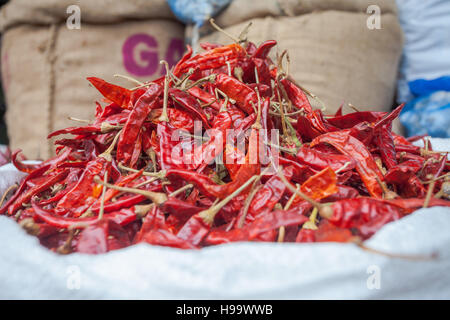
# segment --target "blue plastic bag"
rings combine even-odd
[[[202,26],[204,22],[211,18],[215,16],[231,2],[231,0],[167,0],[171,9],[177,18],[181,21],[186,24],[193,24],[198,26]]]
[[[410,90],[414,95],[419,97],[406,104],[400,116],[400,121],[405,127],[408,136],[419,135],[429,135],[433,137],[450,138],[450,77],[443,77],[431,81],[423,80],[418,80],[414,81],[409,84]]]

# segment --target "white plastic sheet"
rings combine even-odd
[[[368,246],[394,253],[429,255],[438,252],[438,259],[427,261],[414,261],[390,258],[366,252],[353,245],[332,243],[312,244],[239,243],[191,251],[152,246],[143,244],[97,256],[75,254],[59,256],[40,246],[36,238],[26,235],[15,222],[0,216],[0,298],[57,299],[351,299],[450,299],[450,209],[432,208],[419,211],[401,220],[387,225],[367,242]]]
[[[225,299],[450,299],[450,208],[435,207],[419,210],[409,216],[385,226],[365,244],[369,247],[396,254],[429,256],[434,253],[438,255],[437,259],[418,261],[386,257],[364,251],[351,244],[326,243],[310,244],[238,243],[190,251],[141,244],[98,256],[75,254],[64,256],[57,255],[40,246],[37,239],[28,235],[11,219],[0,216],[0,299]],[[5,181],[18,174],[10,167],[2,167],[0,171],[0,184],[6,185]],[[433,147],[437,150],[449,149],[449,140],[432,139]]]

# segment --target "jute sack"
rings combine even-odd
[[[144,82],[159,77],[163,74],[163,66],[158,63],[163,59],[174,65],[184,52],[184,27],[173,18],[165,0],[147,1],[64,1],[59,0],[31,1],[14,0],[1,11],[0,25],[4,32],[2,46],[2,75],[7,104],[6,119],[11,149],[21,148],[28,158],[46,158],[53,154],[53,141],[47,141],[46,137],[52,131],[69,126],[84,125],[68,120],[69,116],[82,119],[92,119],[95,106],[94,101],[101,101],[101,95],[85,79],[89,76],[95,76],[126,87],[133,87],[137,85],[120,78],[115,78],[113,74],[123,74]],[[79,4],[81,11],[81,29],[70,29],[66,27],[67,7],[73,4]]]
[[[398,65],[402,50],[402,33],[396,14],[395,1],[380,1],[381,15],[381,29],[370,30],[367,26],[367,20],[369,16],[366,12],[367,8],[373,1],[326,0],[302,1],[262,1],[254,11],[256,18],[251,18],[252,7],[245,1],[236,0],[216,21],[220,25],[225,25],[225,31],[237,36],[251,20],[252,24],[247,38],[257,44],[268,39],[275,39],[278,43],[278,53],[287,48],[290,58],[289,72],[297,82],[321,99],[326,107],[326,114],[333,114],[343,102],[351,104],[362,110],[374,110],[387,111],[392,108]],[[200,40],[218,43],[228,43],[232,41],[221,32],[214,32],[203,36]],[[240,22],[229,26],[232,8],[236,13],[232,19]],[[235,6],[242,4],[240,12]],[[201,30],[207,33],[211,29]],[[352,109],[345,109],[348,113]]]

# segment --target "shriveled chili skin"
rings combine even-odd
[[[282,226],[301,225],[308,220],[308,218],[291,210],[286,211],[282,210],[277,210],[269,212],[242,228],[234,229],[230,231],[214,230],[205,238],[205,243],[209,245],[214,245],[238,241],[251,241],[270,231],[277,229]]]
[[[131,242],[126,231],[113,221],[106,219],[102,219],[84,229],[81,233],[76,247],[78,253],[93,254],[105,253],[109,251],[119,249],[130,245]]]
[[[304,109],[307,114],[312,113],[313,111],[308,99],[306,95],[303,91],[303,90],[298,87],[291,82],[291,81],[287,79],[284,79],[280,81],[284,88],[289,98],[293,104],[297,109]]]
[[[220,104],[217,102],[215,96],[206,91],[205,91],[198,87],[193,87],[189,89],[188,90],[189,94],[194,97],[198,99],[204,103],[207,104],[217,111],[219,111],[221,108]]]
[[[71,216],[78,217],[85,212],[96,199],[93,195],[93,190],[95,186],[93,182],[95,176],[104,177],[105,172],[109,170],[110,164],[104,157],[98,157],[87,165],[85,170],[77,183],[58,203],[56,207],[56,211],[59,215],[63,215],[69,212]]]
[[[300,189],[302,193],[315,200],[318,201],[329,196],[338,192],[337,183],[337,177],[333,170],[329,168],[325,168],[325,169],[314,175],[309,178],[301,185]],[[292,203],[294,205],[300,202],[304,201],[301,197],[295,197]]]
[[[117,146],[117,152],[116,157],[118,161],[126,165],[128,165],[131,161],[135,143],[138,137],[144,122],[151,110],[159,106],[159,100],[155,99],[162,94],[163,88],[157,84],[152,84],[147,90],[137,101],[132,110],[120,134]]]
[[[356,165],[355,161],[350,157],[345,155],[337,154],[330,155],[329,153],[325,153],[315,149],[304,146],[296,153],[296,158],[302,163],[310,166],[317,170],[321,170],[328,167],[335,171],[342,168],[342,172],[348,171],[354,169]]]
[[[353,127],[358,124],[364,122],[375,122],[382,118],[387,113],[385,112],[360,111],[362,112],[355,112],[344,115],[337,116],[326,119],[330,124],[335,126],[341,129],[347,129]]]
[[[94,225],[99,221],[98,217],[78,218],[72,218],[62,217],[54,214],[39,207],[36,203],[32,202],[32,206],[34,210],[34,215],[33,217],[35,221],[42,221],[54,227],[62,229],[73,228],[77,229],[81,229],[88,225]],[[103,219],[109,219],[122,226],[124,226],[136,220],[137,216],[133,208],[122,209],[122,210],[103,215]]]
[[[127,89],[107,82],[99,78],[93,77],[88,77],[87,80],[107,99],[124,108],[128,108],[132,92],[132,91]]]
[[[331,205],[333,214],[329,221],[337,227],[346,228],[353,228],[357,229],[362,237],[367,238],[371,236],[383,226],[387,223],[392,221],[397,220],[401,217],[401,212],[398,207],[390,204],[383,200],[379,200],[371,198],[361,197],[362,198],[348,199],[335,202]]]
[[[177,104],[185,109],[190,112],[202,121],[203,125],[207,128],[211,127],[209,123],[208,119],[206,115],[199,104],[197,100],[188,93],[176,88],[169,88],[169,95]]]
[[[190,218],[178,232],[177,237],[186,241],[194,246],[198,246],[203,240],[209,232],[211,227],[210,225],[206,224],[200,216],[196,214]]]
[[[236,79],[225,74],[218,74],[216,78],[216,87],[226,94],[230,98],[236,101],[237,106],[241,108],[245,113],[250,114],[254,112],[252,104],[257,107],[258,100],[257,95],[255,91],[245,84]]]
[[[333,202],[346,199],[356,198],[360,195],[358,191],[358,190],[349,186],[341,185],[337,185],[338,192],[334,193],[327,197],[322,199],[322,202],[326,203],[331,202]]]
[[[375,132],[375,144],[378,146],[381,157],[385,166],[389,169],[396,166],[397,164],[396,156],[396,152],[393,138],[391,132],[390,126],[384,126]]]
[[[0,210],[0,214],[5,214],[8,210],[11,205],[12,204],[16,201],[19,196],[23,193],[27,186],[27,182],[33,179],[34,178],[39,177],[47,171],[51,166],[52,165],[48,164],[41,167],[39,167],[34,170],[27,176],[23,179],[20,185],[13,196],[2,206]]]
[[[57,183],[61,181],[66,178],[69,173],[69,169],[65,169],[60,172],[50,176],[46,176],[44,182],[36,185],[31,188],[27,191],[23,193],[21,193],[14,203],[9,206],[8,211],[8,215],[12,215],[18,210],[22,208],[22,205],[29,203],[32,197],[48,189]]]
[[[382,198],[383,192],[377,180],[383,181],[383,176],[378,167],[372,155],[366,147],[357,139],[351,136],[347,130],[343,130],[324,134],[316,138],[311,143],[311,147],[320,143],[326,143],[330,144],[344,154],[349,156],[355,160],[356,164],[356,169],[360,175],[367,189],[374,198]]]
[[[205,52],[200,53],[193,57],[188,58],[184,61],[176,66],[173,71],[174,75],[178,77],[182,74],[188,72],[192,68],[199,71],[211,69],[217,69],[221,67],[226,66],[226,62],[230,62],[230,64],[234,64],[241,58],[245,57],[245,49],[237,44],[230,44],[230,45],[213,48]]]
[[[277,175],[274,175],[261,187],[255,195],[249,207],[245,220],[244,219],[245,224],[249,223],[257,217],[264,211],[268,210],[272,210],[276,204],[280,201],[286,189],[285,185]],[[239,222],[241,218],[241,213],[238,217]]]
[[[15,151],[11,160],[18,170],[28,173],[14,194],[0,210],[0,214],[8,212],[29,232],[37,235],[42,245],[56,252],[103,253],[138,243],[190,249],[238,241],[271,242],[321,242],[325,241],[350,242],[357,236],[366,240],[383,226],[424,206],[450,206],[450,201],[435,198],[449,186],[445,176],[450,169],[446,154],[434,152],[430,143],[425,149],[412,145],[419,137],[408,139],[392,133],[392,121],[400,114],[403,104],[391,112],[354,112],[343,116],[343,104],[333,117],[313,108],[309,102],[309,94],[275,66],[268,53],[277,41],[264,41],[258,48],[253,42],[223,46],[204,43],[205,52],[195,55],[190,47],[168,77],[164,75],[135,89],[129,90],[96,78],[88,78],[110,103],[104,107],[98,102],[95,107],[95,119],[87,125],[58,130],[49,135],[70,134],[74,136],[56,141],[56,156],[37,165],[25,164]],[[301,192],[315,201],[320,217],[312,219],[313,200],[308,202],[285,185],[281,175],[267,173],[259,177],[266,166],[277,166],[276,157],[286,179],[292,184],[297,184]],[[151,191],[165,194],[155,204],[140,192]],[[275,137],[271,129],[282,130],[281,149],[271,143]],[[250,179],[255,182],[232,198],[227,197]],[[194,119],[202,121],[202,133],[195,132]],[[192,141],[193,134],[203,136],[202,142]],[[219,155],[232,162],[215,163]],[[108,188],[99,182],[107,176]],[[118,191],[116,187],[128,187],[127,192]],[[235,131],[224,139],[229,128]],[[167,87],[168,99],[162,94]],[[389,189],[383,195],[381,186]],[[435,196],[426,197],[428,190]],[[283,116],[280,103],[284,105]]]

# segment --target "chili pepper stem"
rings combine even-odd
[[[341,167],[334,172],[337,174],[344,170],[350,165],[351,165],[352,162],[349,161],[347,162]]]
[[[241,216],[237,226],[238,228],[242,228],[244,224],[250,205],[254,197],[260,188],[261,187],[256,187],[257,182],[260,181],[260,177],[259,179],[256,179],[252,186],[251,190],[245,201],[242,215]]]
[[[353,242],[360,248],[365,251],[376,254],[384,256],[389,258],[393,258],[409,260],[418,261],[424,261],[433,260],[437,259],[438,255],[437,253],[432,253],[432,254],[428,256],[422,255],[412,255],[396,254],[390,253],[380,250],[368,247],[363,243],[361,238],[357,237],[355,237]]]
[[[36,236],[39,234],[40,230],[39,226],[34,222],[33,218],[26,218],[19,222],[19,224],[28,234]]]
[[[215,205],[211,206],[209,209],[202,211],[198,213],[199,217],[201,217],[205,223],[211,226],[213,223],[215,217],[220,210],[229,202],[240,193],[244,190],[260,176],[256,175],[252,177],[245,183],[231,194]]]
[[[114,149],[114,148],[116,145],[122,130],[120,130],[115,136],[113,140],[107,150],[98,156],[104,158],[109,162],[113,161],[112,160],[112,158],[111,154]]]
[[[281,119],[282,128],[283,136],[286,136],[287,134],[286,119],[284,109],[284,105],[281,97],[279,88],[280,88],[279,80],[277,79],[278,86],[276,87],[277,89],[277,94],[279,102],[279,108]]]
[[[239,81],[243,82],[243,78],[242,78],[244,74],[243,69],[240,67],[235,67],[234,70],[234,75]]]
[[[126,75],[116,74],[115,74],[112,76],[122,78],[127,80],[139,86],[145,85],[143,84],[145,83],[138,81],[139,80],[133,78]]]
[[[378,177],[376,177],[376,179],[378,183],[383,191],[384,199],[392,200],[393,199],[397,198],[398,196],[396,193],[388,189],[385,183]]]
[[[130,89],[132,91],[142,88],[150,86],[156,84],[153,82],[149,82],[145,83],[141,85],[134,87]]]
[[[257,113],[257,117],[254,124],[253,124],[251,128],[253,129],[257,129],[258,130],[262,129],[261,120],[261,100],[260,96],[259,91],[256,87],[255,90],[255,91],[257,95],[258,104]]]
[[[186,86],[185,90],[188,90],[196,86],[197,86],[202,83],[207,82],[214,82],[216,78],[216,74],[212,74],[200,79],[199,79],[192,83]]]
[[[107,183],[104,183],[97,175],[94,179],[95,182],[102,185],[115,190],[132,193],[139,194],[146,197],[151,200],[154,204],[160,205],[166,201],[167,201],[167,195],[163,193],[160,193],[143,190],[138,189],[134,188],[125,187],[121,187]]]
[[[169,197],[175,197],[180,194],[187,190],[188,190],[194,187],[194,185],[192,184],[188,184],[184,186],[173,192],[169,194]]]
[[[284,242],[285,232],[285,227],[283,226],[282,225],[279,229],[278,237],[277,242],[280,243]]]
[[[246,43],[247,41],[247,36],[251,26],[252,26],[252,22],[249,22],[244,28],[239,35],[238,40],[239,38],[239,43]]]
[[[315,207],[317,207],[319,211],[320,216],[324,218],[329,219],[331,218],[333,214],[333,210],[330,205],[325,205],[318,202],[312,199],[300,191],[296,190],[289,182],[285,177],[282,172],[282,170],[278,170],[278,175],[283,182],[290,191],[296,194],[306,201],[308,202]]]
[[[6,190],[3,194],[1,199],[0,200],[0,208],[1,208],[6,198],[10,192],[17,189],[18,188],[17,184],[13,184],[15,185],[12,185],[6,189]]]
[[[159,121],[169,122],[169,119],[167,111],[168,102],[168,98],[169,80],[168,81],[169,73],[169,67],[167,62],[161,59],[160,64],[164,64],[166,70],[166,74],[164,78],[164,89],[163,108],[162,113],[159,119]]]
[[[209,20],[210,24],[218,31],[229,37],[231,39],[236,43],[239,43],[240,41],[241,40],[237,38],[227,32],[220,27],[216,24],[214,19],[212,18],[210,19]]]
[[[309,221],[305,222],[307,223],[304,223],[302,228],[307,229],[313,230],[317,230],[319,228],[316,226],[316,222],[318,210],[315,206],[309,218]]]
[[[423,208],[427,208],[431,199],[432,198],[434,189],[436,182],[435,180],[434,180],[429,183],[427,193],[424,201]]]
[[[56,249],[57,253],[62,254],[67,254],[71,253],[72,249],[72,247],[71,249],[72,243],[76,230],[72,228],[73,229],[68,229],[69,231],[68,237],[64,243]]]
[[[110,123],[106,122],[102,122],[101,125],[101,133],[107,133],[112,131],[115,130],[123,128],[123,126],[121,125],[111,125]]]
[[[142,174],[143,176],[147,176],[154,177],[161,179],[165,178],[166,174],[166,170],[162,170],[158,172],[148,172],[144,171]],[[127,171],[136,173],[140,171],[138,170],[124,166],[123,164],[119,163],[118,165],[119,169]]]
[[[183,76],[183,78],[178,81],[175,85],[175,87],[180,87],[180,89],[185,90],[185,86],[186,82],[191,75],[195,72],[195,70],[194,68],[190,68],[187,73]]]
[[[139,219],[140,219],[146,216],[148,212],[152,209],[155,204],[153,202],[152,204],[144,205],[136,205],[135,208],[135,213]]]
[[[100,220],[103,218],[104,210],[105,195],[106,191],[106,186],[103,186],[102,191],[100,204],[100,208],[98,218]],[[105,173],[103,182],[106,184],[108,180],[107,181],[108,172],[106,171]]]
[[[82,123],[90,124],[90,121],[89,120],[81,119],[73,117],[68,117],[68,120],[74,121]]]
[[[432,182],[432,181],[436,181],[435,182],[445,178],[450,177],[450,173],[446,173],[446,174],[440,176],[429,180],[427,181],[421,182],[424,184],[428,184]]]
[[[297,193],[293,193],[292,195],[286,204],[284,208],[284,210],[288,210],[297,196]],[[298,184],[296,184],[296,190],[299,191],[300,189],[300,185]]]

